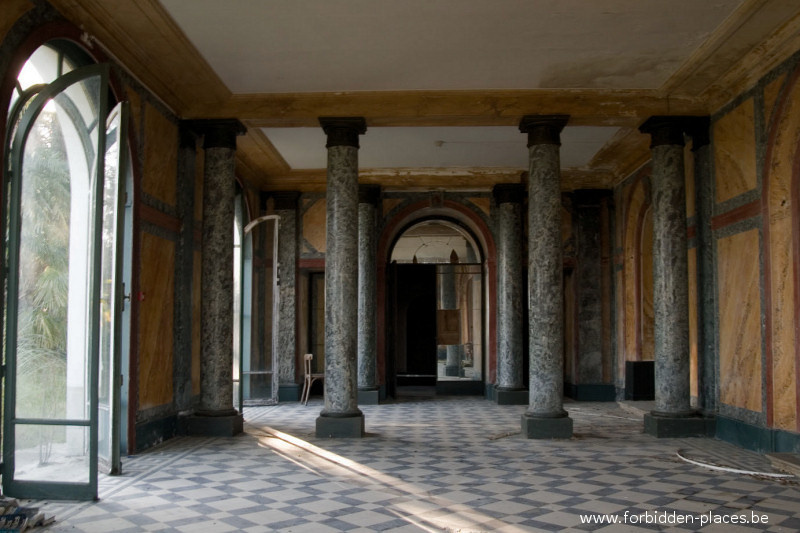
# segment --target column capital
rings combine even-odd
[[[298,200],[301,194],[299,191],[275,191],[270,194],[274,201],[274,210],[296,210]]]
[[[521,183],[500,183],[493,186],[492,191],[495,201],[498,205],[504,203],[522,203],[525,197],[525,186]]]
[[[651,135],[651,148],[663,145],[676,145],[685,146],[684,133],[692,136],[698,147],[708,144],[708,117],[698,116],[650,116],[639,128],[640,132]]]
[[[700,116],[698,117],[691,117],[689,120],[689,124],[686,133],[692,137],[692,152],[710,144],[710,116]]]
[[[196,149],[196,146],[198,138],[198,134],[191,121],[181,120],[179,126],[179,148],[187,148]]]
[[[326,148],[337,146],[350,146],[359,148],[359,143],[358,136],[365,133],[367,128],[365,119],[362,117],[319,117],[320,124],[327,137]]]
[[[236,136],[246,134],[247,128],[237,119],[198,119],[187,121],[187,124],[199,135],[203,135],[204,139],[203,148],[227,148],[236,149]]]
[[[359,198],[357,202],[361,203],[370,204],[376,206],[380,198],[381,190],[381,186],[372,184],[359,184],[358,189]]]
[[[546,144],[551,144],[560,145],[560,133],[569,120],[569,115],[524,115],[521,120],[519,126],[520,132],[528,134],[528,147],[535,145]]]

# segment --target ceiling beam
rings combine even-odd
[[[652,115],[701,115],[709,113],[704,104],[698,99],[686,97],[663,97],[655,90],[543,89],[537,90],[427,91],[399,91],[234,95],[221,105],[208,106],[201,103],[188,110],[192,118],[238,117],[252,127],[319,127],[318,118],[322,116],[364,116],[369,127],[388,126],[517,126],[522,116],[532,114],[570,114],[570,125],[614,126],[635,128]]]

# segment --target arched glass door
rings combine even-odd
[[[118,429],[113,428],[119,419],[117,393],[119,382],[116,357],[119,331],[119,227],[122,156],[126,153],[124,108],[108,114],[108,66],[94,65],[67,72],[48,85],[37,88],[16,100],[8,129],[10,142],[5,185],[8,196],[6,226],[7,274],[5,338],[6,374],[3,447],[3,493],[19,497],[93,499],[97,496],[98,458],[104,458],[106,472],[119,467]],[[104,439],[98,437],[98,427],[103,426]]]
[[[240,412],[246,406],[272,405],[278,403],[279,379],[277,349],[279,294],[278,238],[279,220],[278,215],[266,215],[253,220],[244,226],[242,203],[237,201],[234,240],[234,302],[235,310],[234,361],[235,401]]]

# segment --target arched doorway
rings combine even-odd
[[[392,396],[414,395],[455,394],[483,395],[490,376],[490,334],[488,304],[490,299],[489,282],[485,238],[453,212],[426,213],[424,209],[387,232],[394,237],[389,241],[383,238],[386,262],[384,335],[385,379],[388,394]]]
[[[94,64],[88,54],[70,40],[54,40],[37,47],[21,67],[9,103],[4,155],[4,187],[3,242],[9,263],[4,280],[5,382],[3,424],[3,492],[25,498],[96,499],[98,472],[119,473],[125,444],[120,435],[126,430],[121,410],[128,404],[119,376],[127,376],[130,306],[123,306],[126,280],[130,287],[130,261],[123,263],[123,250],[131,247],[131,211],[124,191],[132,195],[127,136],[129,107],[124,103],[113,104],[108,65]]]

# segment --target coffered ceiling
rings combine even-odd
[[[112,53],[182,118],[239,118],[249,129],[239,141],[238,172],[258,189],[322,190],[325,182],[325,138],[318,124],[319,116],[364,116],[369,124],[359,152],[360,180],[393,189],[486,189],[499,182],[518,181],[527,164],[526,138],[516,127],[525,114],[569,114],[571,118],[562,135],[561,159],[564,189],[611,186],[648,160],[648,140],[636,127],[653,114],[707,114],[713,112],[800,46],[800,3],[795,0],[230,0],[52,0],[70,19],[79,21],[97,44]]]

